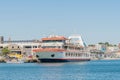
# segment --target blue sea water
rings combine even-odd
[[[12,64],[0,63],[0,80],[120,80],[120,60],[99,60],[97,61],[80,62],[72,63],[38,63],[32,63],[16,64]]]

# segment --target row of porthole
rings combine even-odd
[[[88,54],[78,53],[66,53],[65,56],[71,56],[72,58],[72,56],[76,57],[85,56],[90,56]]]
[[[82,56],[82,54],[78,53],[66,53],[66,56]]]

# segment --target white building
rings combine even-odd
[[[33,49],[38,48],[39,48],[41,44],[40,41],[34,40],[17,40],[15,41],[2,41],[2,43],[0,43],[0,50],[1,50],[6,47],[12,52],[14,52],[27,55],[27,56],[32,55],[33,55]]]

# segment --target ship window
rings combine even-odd
[[[65,49],[67,49],[67,46],[64,46]]]
[[[0,46],[0,48],[3,48],[3,46]]]
[[[68,56],[68,53],[66,53],[65,56]]]
[[[74,56],[73,52],[72,54],[71,52],[71,56]]]
[[[73,56],[75,56],[74,52],[73,54],[72,52]]]
[[[38,48],[42,47],[40,46],[39,44]]]
[[[40,56],[36,55],[37,58]]]
[[[33,48],[37,48],[37,46],[33,46]]]
[[[69,53],[66,53],[66,56],[69,56]]]
[[[71,56],[71,53],[69,53],[69,56]]]
[[[69,53],[67,53],[67,56],[69,56]]]
[[[79,52],[78,56],[82,56],[81,52],[80,54]]]
[[[51,57],[54,57],[55,55],[56,54],[52,54]]]
[[[78,55],[76,52],[76,57]]]
[[[70,56],[72,56],[72,53],[70,53]]]
[[[25,46],[25,48],[31,48],[31,46]]]
[[[60,48],[60,46],[57,47]]]
[[[89,57],[89,54],[87,54],[87,57]]]
[[[14,48],[14,46],[11,47]]]
[[[86,54],[86,57],[88,57],[88,54]]]
[[[71,53],[73,54],[74,57],[75,55],[75,53]]]
[[[67,53],[67,56],[70,56],[70,53]]]
[[[42,46],[42,48],[56,48],[56,46]]]

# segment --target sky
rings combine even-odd
[[[116,44],[120,43],[120,0],[0,0],[0,36],[4,36],[4,37],[7,41],[10,36],[12,40],[23,40],[38,39],[51,35],[59,35],[68,36],[72,35],[77,34],[81,35],[86,44],[92,44],[100,42],[109,42],[115,44]]]

